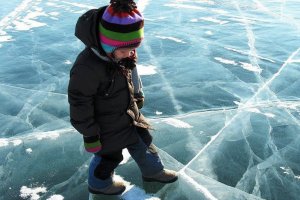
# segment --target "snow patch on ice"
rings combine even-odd
[[[22,186],[20,190],[20,197],[24,199],[30,198],[30,200],[36,200],[40,199],[40,197],[39,193],[45,193],[47,192],[47,188],[43,187],[29,188],[26,186]]]
[[[262,69],[257,66],[253,66],[252,64],[243,62],[238,62],[240,63],[242,68],[247,70],[250,71],[261,73],[262,71]]]
[[[58,12],[50,12],[49,15],[53,16],[57,16],[61,14]]]
[[[291,63],[300,63],[300,59],[294,59],[289,62]]]
[[[213,58],[221,63],[228,64],[230,64],[236,66],[239,64],[243,69],[254,72],[261,73],[262,71],[262,69],[257,66],[255,66],[249,63],[243,62],[236,63],[235,61],[226,59],[219,57],[218,57]]]
[[[30,5],[32,1],[33,0],[25,0],[20,4],[19,5],[19,6],[14,9],[15,10],[11,12],[7,15],[1,19],[0,24],[0,32],[8,26],[12,20],[16,19],[20,13],[24,12],[24,10],[26,10]]]
[[[272,113],[263,113],[264,115],[270,118],[275,118],[276,115]]]
[[[62,200],[65,198],[63,196],[59,195],[52,195],[51,197],[46,200]]]
[[[7,15],[1,19],[0,24],[0,42],[4,42],[13,41],[12,36],[8,35],[4,30],[9,29],[11,29],[19,31],[27,31],[33,28],[42,27],[48,25],[45,23],[43,23],[36,20],[38,17],[43,16],[48,16],[49,18],[49,15],[44,12],[43,13],[43,8],[35,6],[36,5],[42,1],[23,0],[20,4],[20,5]],[[50,16],[56,16],[58,13],[56,12],[52,12]]]
[[[34,20],[37,19],[35,18],[42,16],[48,16],[47,14],[41,11],[37,10],[36,11],[30,12],[22,19],[18,21],[19,20],[16,20],[12,22],[15,26],[15,30],[26,31],[31,29],[34,28],[45,26],[47,25],[46,23],[42,23]]]
[[[213,1],[209,0],[203,0],[198,2],[197,0],[197,3],[204,3],[209,5],[213,5],[217,4]]]
[[[141,65],[137,65],[137,68],[139,75],[150,75],[157,74],[156,67],[152,65],[146,65],[148,66]]]
[[[35,136],[37,140],[49,139],[55,140],[61,135],[57,132],[53,131],[51,132],[37,133]]]
[[[213,58],[221,63],[234,65],[238,65],[237,64],[235,61],[226,59],[219,57],[217,57]]]
[[[237,105],[242,105],[242,103],[238,101],[233,101],[233,103],[235,103]]]
[[[184,41],[174,37],[173,37],[159,36],[154,36],[161,39],[165,39],[173,41],[179,43],[187,43],[185,42]]]
[[[179,9],[183,8],[186,9],[201,10],[205,10],[205,8],[197,6],[188,5],[182,4],[164,4],[164,6],[168,7],[177,8],[181,8]]]
[[[64,64],[69,65],[71,65],[73,63],[69,60],[65,60]]]
[[[298,110],[298,105],[293,103],[288,103],[280,102],[278,105],[279,108],[284,108],[292,110]]]
[[[220,24],[220,25],[227,24],[229,21],[218,20],[218,19],[211,17],[203,17],[199,19],[201,19],[201,20],[215,23]]]
[[[61,1],[59,2],[63,3],[73,6],[81,8],[90,9],[94,9],[97,7],[86,5],[87,4],[74,3],[65,1]]]
[[[13,140],[12,142],[14,146],[18,146],[18,145],[22,144],[22,140]]]
[[[228,14],[230,12],[220,9],[212,9],[212,12],[219,14],[224,15]]]
[[[271,59],[257,55],[255,55],[252,53],[248,51],[245,51],[236,49],[229,47],[223,47],[226,49],[230,51],[231,51],[244,55],[248,55],[259,58],[260,59],[265,60],[270,62],[275,63],[275,61]]]
[[[31,148],[28,148],[25,150],[27,154],[31,154],[33,152]]]
[[[13,41],[12,36],[8,35],[3,35],[1,36],[0,37],[0,42],[4,42]]]
[[[9,142],[8,143],[7,139],[0,139],[0,147],[3,147],[8,146]]]
[[[206,31],[205,34],[209,35],[213,35],[213,32],[211,31]]]
[[[65,6],[64,5],[60,5],[52,2],[47,2],[46,4],[47,6],[51,6],[57,8],[64,8]]]
[[[162,115],[163,113],[159,111],[156,111],[155,114],[158,115]]]
[[[166,123],[167,124],[168,124],[177,128],[188,128],[186,129],[190,128],[194,127],[189,124],[178,119],[172,118],[168,118],[161,120]]]

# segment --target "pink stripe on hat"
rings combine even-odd
[[[108,38],[101,34],[100,33],[100,38],[101,42],[107,45],[117,47],[125,46],[127,45],[136,43],[141,42],[142,38],[138,38],[133,40],[125,41],[127,42],[114,40]]]
[[[103,148],[100,146],[98,147],[90,148],[86,148],[86,151],[93,153],[95,153],[101,150]]]

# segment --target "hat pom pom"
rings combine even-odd
[[[132,0],[111,0],[110,3],[114,10],[114,11],[119,12],[130,12],[135,9],[137,8],[136,3]]]

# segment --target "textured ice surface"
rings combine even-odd
[[[143,111],[155,128],[153,132],[155,144],[159,147],[162,159],[167,167],[179,171],[180,175],[179,181],[170,185],[143,183],[136,165],[125,151],[125,159],[116,171],[116,177],[127,181],[127,190],[123,195],[114,197],[90,196],[95,199],[150,199],[183,200],[187,199],[220,200],[264,199],[273,200],[299,200],[300,190],[300,35],[300,3],[295,0],[274,1],[270,0],[261,1],[182,0],[173,1],[159,0],[139,0],[139,7],[145,15],[145,39],[139,51],[139,71],[142,76],[146,101]],[[66,199],[88,199],[86,177],[91,155],[84,151],[81,137],[70,125],[66,92],[69,76],[69,71],[77,55],[84,46],[74,36],[74,28],[77,18],[85,11],[108,3],[108,1],[80,0],[11,0],[1,4],[0,11],[0,192],[0,200],[31,199],[61,200]]]

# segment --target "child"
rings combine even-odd
[[[115,181],[113,177],[114,170],[123,159],[122,153],[122,149],[127,148],[129,152],[140,168],[142,175],[143,181],[152,181],[166,183],[170,183],[176,181],[178,177],[175,171],[165,169],[156,151],[155,147],[152,143],[152,137],[148,130],[150,126],[138,109],[138,105],[142,106],[143,102],[143,95],[137,83],[135,89],[132,82],[137,82],[138,76],[136,74],[136,62],[137,58],[136,49],[140,44],[144,36],[143,31],[144,21],[143,17],[137,9],[136,4],[131,0],[111,0],[110,5],[99,9],[93,9],[87,12],[80,17],[76,25],[75,35],[87,46],[78,56],[70,72],[70,78],[68,90],[68,98],[70,106],[70,120],[75,129],[83,135],[84,144],[87,151],[95,154],[89,166],[88,186],[90,193],[112,195],[121,194],[125,189],[124,183]],[[133,72],[136,76],[131,76]]]

